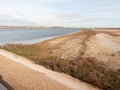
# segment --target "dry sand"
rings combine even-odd
[[[99,62],[103,62],[107,68],[108,68],[108,67],[113,69],[116,70],[120,69],[120,33],[118,36],[118,32],[117,35],[117,36],[112,35],[104,33],[98,33],[100,34],[96,34],[95,36],[91,38],[87,44],[87,48],[86,52],[85,57],[96,57]],[[119,32],[120,32],[120,31],[116,31]],[[114,34],[114,31],[113,32]]]
[[[67,60],[75,60],[81,56],[82,57],[95,57],[97,60],[105,65],[105,67],[115,69],[113,70],[117,70],[120,69],[120,30],[105,30],[101,29],[103,30],[98,30],[94,31],[90,30],[76,33],[76,34],[71,35],[58,38],[51,40],[48,41],[48,44],[52,44],[50,45],[52,46],[54,42],[61,41],[59,44],[54,43],[57,45],[59,45],[58,48],[52,51],[54,56],[58,56],[56,57],[61,58]]]
[[[28,60],[27,59],[12,53],[2,50],[0,50],[0,73],[5,81],[16,90],[71,90],[69,89],[76,90],[98,90],[98,89],[86,83],[80,81],[71,77],[71,76],[64,74],[56,72],[46,69],[43,67],[39,65],[37,65]]]

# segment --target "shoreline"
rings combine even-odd
[[[60,83],[72,89],[73,90],[99,90],[99,89],[87,83],[81,81],[70,76],[63,73],[61,73],[50,70],[47,69],[42,66],[35,64],[31,61],[26,58],[25,58],[21,56],[19,56],[13,53],[0,49],[0,55],[4,56],[8,58],[13,61],[20,63],[38,72],[42,73],[47,76],[53,79],[54,80],[55,80]]]
[[[81,29],[78,31],[66,34],[54,36],[41,38],[42,39],[29,40],[23,41],[13,42],[9,42],[5,44],[6,43],[1,43],[0,46],[2,46],[8,44],[21,44],[30,45],[40,43],[45,41],[48,40],[61,37],[64,36],[74,34],[79,32],[85,29]]]
[[[38,43],[51,39],[56,38],[67,35],[73,34],[81,31],[82,30],[84,29],[76,29],[71,31],[71,29],[69,32],[69,29],[67,29],[68,31],[59,35],[58,36],[56,32],[56,35],[51,35],[43,37],[38,37],[34,39],[23,40],[25,39],[14,41],[15,40],[11,41],[4,41],[6,42],[2,41],[1,40],[0,46],[2,46],[8,44],[24,44],[29,45]],[[28,30],[26,29],[28,28],[25,28],[28,32],[29,31],[29,27]],[[32,29],[36,29],[38,28],[34,28]],[[50,31],[48,30],[47,30],[48,32]],[[18,28],[19,29],[20,29],[22,28]],[[0,27],[0,29],[1,29],[1,28]],[[9,29],[9,28],[8,27],[8,29]],[[14,29],[14,28],[13,27],[13,29]],[[53,29],[54,31],[54,28]],[[61,29],[60,28],[60,30],[61,30]],[[20,30],[18,30],[18,31],[19,31]],[[44,32],[43,33],[44,35]],[[3,39],[4,39],[4,38],[3,37]],[[17,29],[17,28],[16,28],[16,29]]]
[[[98,31],[102,32],[100,31],[104,32],[109,31],[110,32],[119,31],[116,29],[120,29],[118,28],[109,28],[111,29],[105,28],[107,29],[103,28],[97,28],[91,29],[93,28],[86,29],[88,28],[84,29],[86,28],[79,28],[79,31],[74,32],[61,35],[53,36],[41,38],[32,40],[27,40],[23,41],[13,42],[3,43],[5,42],[1,43],[0,42],[0,46],[2,46],[8,44],[21,44],[30,45],[39,43],[52,39],[58,38],[63,36],[70,35],[80,32],[84,30],[92,30],[100,32]],[[24,28],[27,29],[39,29],[37,28]],[[12,29],[16,29],[18,28],[14,28]],[[23,28],[19,28],[17,29],[21,29]],[[2,29],[1,26],[0,29]],[[7,28],[3,28],[6,29],[7,29]],[[51,27],[50,26],[50,28],[51,28]],[[59,28],[59,27],[58,26],[58,28]],[[8,29],[9,29],[10,28],[8,28]],[[41,29],[41,28],[40,27],[40,29]],[[44,27],[44,29],[45,29],[45,28]],[[53,29],[54,29],[54,28],[53,27]]]

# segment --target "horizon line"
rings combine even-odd
[[[2,27],[3,28],[12,27],[16,28],[14,27],[18,28],[16,27],[28,27],[29,29],[29,27],[33,28],[31,27],[36,28],[34,27],[38,28],[36,27],[41,28],[120,28],[120,27],[106,27],[108,26],[104,27],[91,27],[93,26],[89,27],[75,27],[63,26],[46,26],[34,25],[13,25],[15,26],[11,25],[0,25],[0,29]]]

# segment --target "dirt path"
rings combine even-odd
[[[0,50],[0,73],[5,81],[14,88],[16,89],[14,90],[57,90],[71,90],[69,89],[78,90],[98,90],[98,89],[88,84],[81,82],[78,80],[71,77],[67,75],[56,72],[54,72],[50,70],[44,68],[44,67],[34,64],[30,61],[26,60],[27,59],[16,55],[3,50]]]

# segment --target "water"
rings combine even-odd
[[[11,44],[16,43],[14,44],[18,43],[31,44],[37,43],[43,41],[47,39],[53,38],[57,36],[68,34],[80,31],[80,29],[64,28],[55,28],[39,29],[22,29],[18,28],[20,29],[0,29],[0,45],[9,44],[7,43]]]

